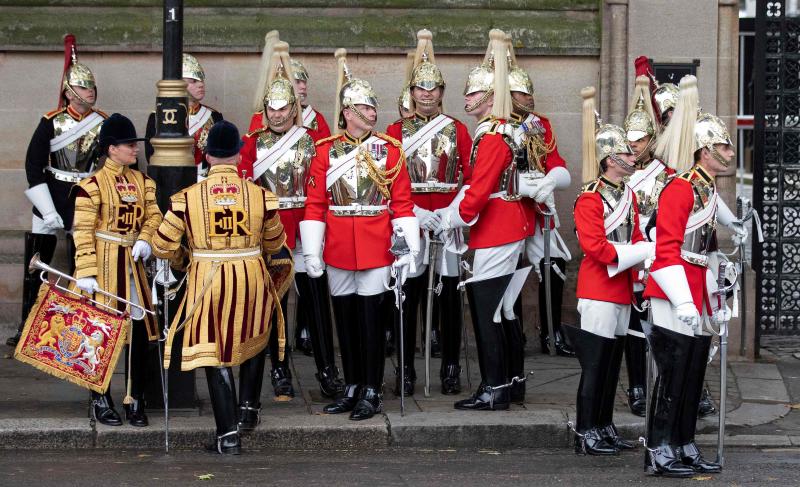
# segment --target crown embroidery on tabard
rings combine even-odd
[[[211,195],[215,204],[221,206],[230,206],[236,204],[238,195],[241,193],[241,189],[239,185],[233,183],[229,183],[227,179],[223,179],[222,182],[211,185],[210,192]]]
[[[126,203],[136,203],[138,199],[136,192],[136,185],[123,179],[121,179],[116,182],[115,187],[119,195],[121,200]]]

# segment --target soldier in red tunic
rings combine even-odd
[[[405,286],[404,330],[405,336],[405,395],[413,395],[416,376],[414,365],[414,344],[416,340],[418,308],[425,300],[428,277],[426,272],[434,272],[442,285],[437,300],[441,328],[442,358],[440,373],[443,394],[457,394],[461,391],[459,356],[461,344],[462,316],[458,287],[460,278],[458,255],[442,248],[438,242],[432,242],[432,233],[438,226],[438,218],[434,212],[450,204],[455,197],[461,184],[469,184],[471,169],[469,162],[472,140],[465,125],[442,112],[442,101],[445,85],[440,69],[435,64],[431,33],[426,29],[417,33],[418,43],[409,83],[411,116],[396,121],[387,128],[388,135],[402,141],[410,177],[414,212],[419,221],[429,248],[417,255],[416,272],[411,274]],[[395,393],[400,394],[400,376],[398,372]],[[425,257],[436,254],[436,261],[429,264]]]
[[[470,226],[469,247],[475,250],[472,277],[465,282],[476,339],[481,373],[481,384],[470,398],[456,402],[454,408],[468,410],[496,410],[509,409],[509,385],[523,377],[510,377],[507,362],[506,327],[516,319],[512,308],[517,295],[509,290],[529,226],[516,187],[517,178],[511,127],[505,122],[511,111],[511,97],[508,87],[508,66],[504,32],[495,29],[490,32],[490,54],[485,62],[470,71],[465,88],[465,111],[480,121],[475,133],[470,159],[472,174],[469,185],[465,185],[450,205],[435,211],[441,221],[438,231],[446,243],[450,240],[452,232]]]
[[[385,134],[373,132],[377,117],[377,98],[368,82],[351,76],[347,68],[344,48],[336,51],[339,69],[339,86],[337,104],[337,126],[343,133],[318,141],[308,180],[305,219],[299,224],[307,273],[312,277],[320,277],[326,265],[341,353],[345,384],[344,396],[323,409],[330,414],[349,412],[352,420],[366,420],[382,410],[381,392],[385,359],[385,317],[381,316],[382,299],[393,299],[387,292],[391,270],[394,266],[400,286],[409,272],[415,272],[414,260],[420,249],[418,220],[414,215],[411,188],[401,143]],[[396,258],[389,251],[393,233],[404,236],[409,253]]]
[[[718,221],[735,229],[740,227],[722,207],[714,182],[715,176],[727,170],[735,155],[728,131],[724,123],[714,115],[698,112],[697,82],[695,76],[686,76],[680,82],[680,96],[665,137],[668,142],[667,159],[676,163],[678,174],[663,190],[659,199],[660,210],[656,216],[656,256],[652,265],[644,295],[651,303],[653,326],[646,333],[659,374],[652,392],[651,417],[648,426],[645,466],[648,473],[676,477],[686,477],[699,473],[715,473],[721,471],[721,466],[703,458],[695,442],[696,422],[712,337],[702,329],[707,326],[717,300],[712,298],[714,280],[708,267],[709,252],[714,251],[715,227]],[[746,238],[746,232],[739,231],[734,238]]]
[[[575,430],[575,453],[598,455],[617,455],[621,449],[631,449],[635,445],[619,437],[613,422],[613,406],[633,297],[633,285],[636,272],[633,268],[652,255],[655,245],[643,241],[639,226],[638,206],[635,194],[624,182],[624,178],[633,174],[635,157],[622,128],[609,124],[595,123],[594,88],[586,88],[580,93],[583,97],[584,162],[583,175],[585,180],[595,178],[584,186],[575,204],[575,229],[584,256],[579,269],[577,291],[580,328],[565,325],[564,330],[580,361],[582,373],[577,396]]]
[[[558,150],[557,141],[550,121],[546,116],[534,111],[534,88],[529,74],[517,65],[510,36],[507,40],[512,64],[509,74],[509,87],[511,91],[513,110],[508,122],[514,127],[514,140],[517,147],[516,157],[520,177],[530,188],[531,196],[522,200],[528,218],[530,234],[526,240],[525,251],[528,261],[537,267],[540,281],[539,290],[540,341],[542,353],[548,353],[551,340],[548,336],[546,294],[544,282],[544,221],[543,210],[555,213],[554,190],[564,190],[570,186],[571,178],[565,162]],[[550,221],[550,251],[551,259],[550,276],[551,290],[550,295],[554,336],[552,342],[558,355],[574,355],[562,338],[561,329],[561,311],[567,261],[572,258],[557,229],[559,220],[557,214]],[[524,400],[525,382],[515,385],[512,389],[512,402]],[[519,347],[520,351],[525,342],[520,341]],[[521,302],[516,308],[521,311]]]

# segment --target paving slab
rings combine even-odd
[[[789,396],[785,384],[783,380],[752,379],[746,378],[737,378],[737,382],[739,389],[742,401],[765,401],[789,403]]]
[[[37,449],[94,448],[94,433],[87,420],[56,418],[24,418],[22,419],[0,419],[0,449]]]
[[[735,362],[730,364],[730,367],[737,379],[745,378],[750,379],[782,380],[782,376],[776,364],[740,362]]]
[[[733,436],[726,436],[724,443],[726,447],[771,447],[792,446],[789,436],[783,435],[737,435]],[[697,443],[701,445],[707,446],[711,445],[716,446],[717,442],[717,435],[698,435],[696,438]],[[710,449],[706,453],[708,457],[713,458]]]
[[[726,424],[730,426],[753,426],[771,422],[781,418],[790,412],[790,407],[786,404],[763,404],[759,403],[743,402],[740,407],[726,415]]]

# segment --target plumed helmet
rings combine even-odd
[[[303,63],[296,59],[292,58],[290,62],[291,62],[291,66],[293,70],[295,80],[302,81],[309,81],[309,74]]]
[[[201,65],[195,56],[183,52],[182,63],[182,78],[194,79],[200,81],[205,81],[205,76],[204,71]]]
[[[655,136],[655,126],[653,121],[645,109],[645,100],[640,96],[634,108],[626,117],[623,125],[626,135],[627,140],[633,142],[637,141],[647,136]]]
[[[616,154],[633,154],[633,151],[628,142],[625,131],[619,126],[611,124],[600,124],[595,134],[595,147],[596,157],[598,162],[609,156]]]
[[[675,108],[680,92],[678,86],[672,83],[663,83],[658,86],[653,95],[654,99],[659,111],[659,116],[663,123],[666,119],[666,113],[671,109]]]
[[[534,95],[534,88],[530,77],[527,72],[515,64],[510,70],[508,78],[510,91],[515,92],[521,92],[530,95]]]
[[[713,150],[715,144],[722,144],[733,145],[729,132],[724,122],[718,117],[709,113],[700,113],[696,121],[694,128],[694,150],[696,151],[705,148]]]

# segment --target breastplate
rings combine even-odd
[[[346,143],[341,140],[336,140],[331,146],[329,155],[331,168],[336,165],[336,159],[356,151],[361,151],[356,157],[355,165],[348,170],[333,183],[329,189],[333,205],[338,206],[365,205],[384,205],[384,198],[380,191],[378,186],[370,175],[371,171],[370,166],[381,171],[385,171],[388,160],[388,148],[383,144],[369,144],[363,143],[357,146]]]
[[[665,170],[663,170],[655,176],[642,181],[638,184],[635,193],[637,199],[639,215],[641,220],[645,221],[649,219],[655,210],[657,206],[659,196],[669,179],[669,176]]]
[[[99,154],[97,140],[102,123],[98,123],[97,125],[66,146],[50,154],[50,165],[55,169],[72,172],[83,173],[90,173],[94,171]],[[79,123],[65,111],[55,116],[52,121],[54,129],[54,138],[70,130]]]
[[[708,220],[704,225],[684,235],[684,241],[681,247],[682,250],[704,255],[709,251],[713,238],[716,225],[716,208],[713,217]],[[715,187],[712,185],[706,185],[694,180],[692,182],[694,201],[690,217],[706,208],[713,197],[715,192]]]
[[[624,204],[625,187],[617,188],[606,184],[602,184],[598,191],[603,201],[604,214],[603,215],[604,219],[608,218],[618,206]],[[633,231],[633,204],[621,224],[606,235],[608,241],[616,243],[630,243]]]
[[[412,184],[417,183],[428,183],[428,187],[412,187],[412,192],[425,192],[436,191],[438,183],[458,185],[460,176],[456,134],[456,124],[452,121],[411,154],[406,153],[407,167]],[[429,122],[414,116],[414,118],[402,120],[402,134],[403,140],[408,140]],[[439,188],[450,190],[455,188]]]
[[[281,199],[289,199],[306,196],[304,184],[310,163],[314,153],[313,142],[310,137],[304,135],[290,148],[283,153],[276,162],[271,165],[260,177],[261,185],[271,191]],[[281,138],[278,134],[267,130],[260,133],[256,141],[256,152],[258,159]]]
[[[512,153],[512,157],[508,162],[508,164],[501,173],[497,185],[492,194],[504,193],[498,197],[508,201],[519,201],[521,197],[518,192],[518,175],[516,162],[514,158],[515,146],[510,137],[503,135],[503,139],[508,145]],[[470,164],[473,170],[477,162],[476,160],[478,145],[485,134],[480,134],[474,139],[470,157]]]

